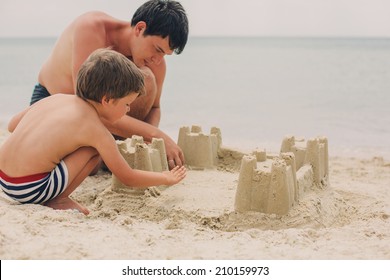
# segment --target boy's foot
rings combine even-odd
[[[66,198],[55,198],[51,200],[44,203],[44,205],[57,210],[69,210],[67,209],[77,210],[82,213],[86,215],[87,215],[89,214],[89,210],[78,203],[74,201],[68,197],[64,197]]]

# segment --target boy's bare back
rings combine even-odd
[[[0,170],[13,177],[24,176],[27,174],[33,174],[49,172],[64,158],[82,146],[95,146],[97,137],[104,137],[113,138],[101,122],[96,111],[89,103],[74,95],[58,94],[49,98],[42,100],[15,117],[13,121],[18,123],[16,128],[9,137],[10,138],[0,149]]]

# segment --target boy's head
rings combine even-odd
[[[92,53],[82,65],[77,76],[77,82],[76,95],[84,99],[92,100],[100,103],[104,97],[111,99],[120,99],[132,93],[136,93],[140,95],[145,94],[144,81],[144,77],[141,71],[137,68],[135,64],[123,55],[115,51],[108,49],[98,49]]]
[[[169,37],[169,45],[171,49],[175,51],[176,54],[180,54],[183,51],[188,39],[188,19],[185,10],[179,2],[167,0],[150,0],[138,8],[134,14],[131,22],[131,26],[135,26],[138,22],[142,21],[146,23],[146,29],[144,32],[144,36],[150,35],[159,36],[163,38]]]

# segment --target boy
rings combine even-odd
[[[188,36],[188,20],[184,9],[179,2],[168,0],[150,0],[141,5],[134,14],[131,22],[120,20],[102,12],[88,12],[75,19],[63,32],[59,37],[51,53],[39,72],[38,81],[32,96],[31,104],[43,98],[58,93],[75,94],[77,74],[81,65],[89,55],[96,49],[110,47],[128,57],[140,68],[145,77],[146,94],[139,98],[133,103],[131,112],[113,125],[107,123],[107,128],[114,134],[121,137],[128,138],[134,135],[141,135],[147,141],[151,141],[152,137],[164,139],[165,146],[170,168],[184,164],[184,156],[182,151],[175,141],[158,128],[161,114],[160,101],[166,70],[165,55],[170,55],[174,52],[178,54],[182,52],[187,42]]]
[[[76,95],[57,94],[40,101],[13,117],[10,122],[8,128],[12,133],[0,148],[0,186],[7,195],[22,203],[33,203],[46,205],[54,209],[77,209],[86,215],[90,212],[85,207],[70,199],[69,195],[78,187],[96,165],[101,157],[112,172],[126,185],[143,187],[159,185],[172,185],[177,183],[185,177],[186,171],[184,167],[175,167],[169,172],[157,173],[131,169],[118,151],[115,140],[102,122],[113,124],[121,119],[130,109],[130,105],[139,95],[144,93],[144,85],[143,74],[134,64],[123,55],[109,49],[101,49],[92,53],[82,65],[78,74]]]

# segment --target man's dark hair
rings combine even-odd
[[[131,22],[131,26],[135,26],[138,22],[143,21],[146,23],[146,30],[144,31],[144,35],[156,35],[165,38],[169,35],[169,46],[176,54],[180,54],[183,51],[188,39],[188,19],[185,10],[179,2],[167,0],[150,0],[139,7],[134,14]]]

